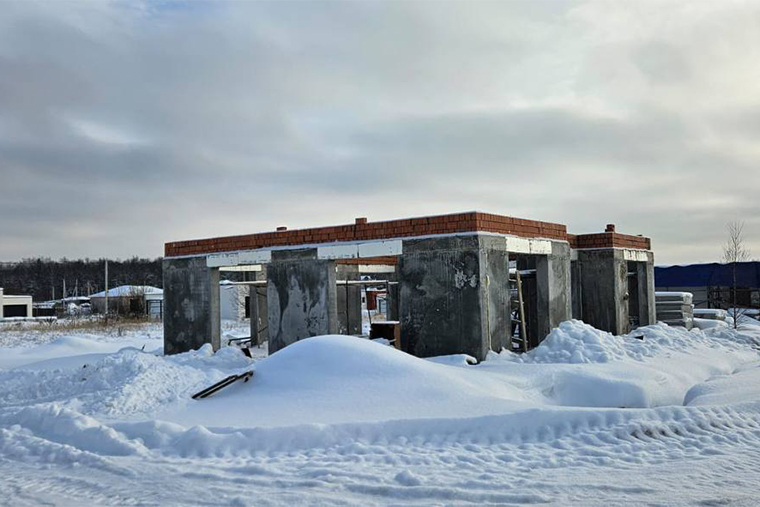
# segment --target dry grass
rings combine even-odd
[[[147,324],[154,324],[160,322],[152,318],[129,318],[121,317],[117,319],[109,319],[107,325],[103,318],[99,316],[93,316],[91,317],[67,318],[50,321],[39,321],[35,322],[31,321],[10,323],[5,323],[1,329],[8,330],[37,332],[58,331],[97,331],[110,333],[120,335],[124,332],[129,330],[143,327]]]

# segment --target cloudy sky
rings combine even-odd
[[[101,257],[159,256],[166,241],[349,222],[359,215],[374,220],[472,210],[565,223],[573,233],[597,232],[613,221],[621,232],[651,236],[658,264],[718,260],[727,221],[745,219],[748,245],[760,255],[760,2],[535,1],[473,2],[246,2],[28,1],[0,1],[0,261],[34,256]]]

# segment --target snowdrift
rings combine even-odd
[[[754,501],[757,449],[760,442],[760,328],[744,324],[739,332],[725,328],[687,331],[660,325],[640,329],[628,336],[614,337],[576,321],[563,324],[530,354],[496,353],[479,365],[468,365],[464,355],[419,360],[377,343],[338,335],[306,339],[265,359],[251,360],[232,347],[213,353],[210,346],[172,357],[128,347],[113,351],[131,341],[109,342],[103,349],[91,339],[46,339],[46,345],[2,348],[5,356],[20,361],[13,370],[0,370],[0,497],[25,505],[30,492],[50,504],[103,503],[243,505],[273,500],[272,504],[314,503],[385,504],[397,501],[427,505],[438,503],[583,504],[658,503],[673,491],[673,480],[647,481],[645,470],[660,477],[674,471],[686,474],[685,483],[725,471],[707,496],[677,494],[685,506],[725,499],[723,484],[741,484],[749,505]],[[234,385],[208,400],[193,401],[191,394],[231,374],[251,369],[257,370],[250,383]]]
[[[538,398],[533,392],[521,390],[518,385],[502,382],[492,373],[436,363],[409,355],[387,346],[362,339],[338,335],[329,335],[302,340],[257,363],[255,375],[249,383],[233,385],[211,398],[186,404],[179,410],[165,412],[162,417],[191,424],[243,426],[273,426],[287,424],[391,420],[395,419],[476,416],[513,408]]]
[[[639,329],[632,335],[615,337],[576,321],[565,322],[529,354],[493,353],[487,361],[472,367],[462,357],[419,359],[378,343],[347,336],[323,336],[303,340],[263,360],[251,361],[236,348],[225,348],[214,354],[210,346],[171,357],[127,347],[116,353],[72,355],[0,372],[0,427],[13,428],[17,439],[39,438],[102,455],[139,455],[153,448],[168,454],[207,456],[251,455],[263,449],[281,450],[338,445],[360,441],[372,444],[415,442],[475,441],[538,442],[587,429],[611,428],[628,439],[632,433],[665,424],[665,431],[689,431],[688,421],[704,418],[721,421],[723,410],[705,415],[700,409],[757,400],[756,380],[760,374],[757,351],[750,348],[758,334],[751,330],[738,333],[728,329],[691,331],[660,325]],[[191,394],[233,373],[256,369],[251,382],[235,384],[206,400],[191,400]],[[634,410],[659,407],[655,412]],[[7,452],[27,452],[14,447]]]

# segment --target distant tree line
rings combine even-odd
[[[0,285],[7,294],[20,294],[33,296],[34,301],[44,301],[64,297],[63,289],[65,284],[66,296],[87,296],[104,290],[104,274],[105,260],[80,259],[76,260],[65,259],[55,260],[47,258],[31,258],[16,262],[8,262],[0,263]],[[135,257],[127,260],[109,260],[109,288],[124,285],[146,285],[162,288],[162,258],[148,259]]]

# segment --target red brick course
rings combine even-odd
[[[587,245],[601,243],[597,236],[607,238],[602,246],[623,246],[633,248],[648,248],[649,240],[645,238],[614,233],[605,233],[576,236],[568,235],[565,225],[516,218],[477,212],[454,214],[376,222],[368,222],[363,218],[355,220],[355,224],[294,230],[290,230],[165,243],[165,257],[171,257],[204,254],[282,246],[293,246],[323,243],[372,240],[483,231],[532,238],[536,237],[561,240],[577,241],[581,248],[591,248]]]
[[[572,240],[568,239],[572,248],[584,249],[585,248],[614,248],[612,247],[651,250],[651,240],[645,237],[622,234],[614,232],[605,232],[603,233],[574,235]]]

